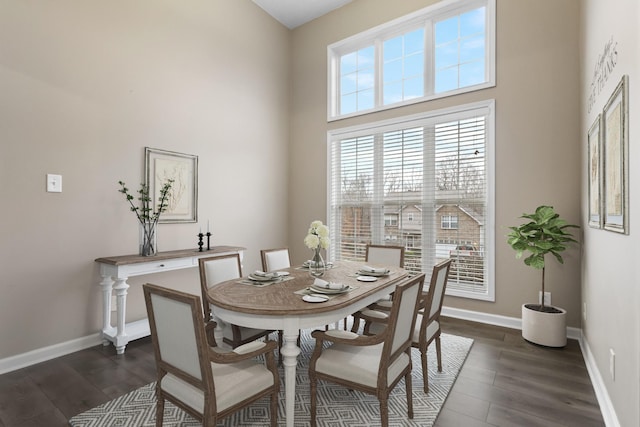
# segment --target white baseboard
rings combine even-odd
[[[599,402],[603,418],[607,427],[620,427],[621,425],[618,419],[601,374],[597,367],[597,366],[589,345],[583,335],[579,341],[585,362],[598,402]]]
[[[577,339],[580,345],[587,370],[595,392],[603,418],[607,427],[621,427],[599,370],[598,369],[588,344],[584,338],[580,328],[567,327],[567,337],[571,339]],[[522,323],[520,318],[516,318],[473,311],[448,307],[442,307],[442,315],[455,318],[514,329],[521,330]]]
[[[9,372],[59,357],[97,345],[102,343],[101,333],[97,333],[92,335],[76,339],[31,351],[6,358],[0,360],[0,375]]]

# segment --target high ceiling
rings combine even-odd
[[[254,2],[277,20],[290,29],[294,28],[321,16],[352,1],[353,0],[253,0]]]

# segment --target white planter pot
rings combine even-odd
[[[533,343],[550,347],[565,347],[567,338],[566,327],[566,310],[558,307],[554,307],[561,313],[547,313],[529,309],[523,303],[522,308],[522,335],[524,339]]]

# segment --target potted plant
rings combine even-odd
[[[517,226],[509,227],[511,231],[508,235],[507,243],[516,251],[516,258],[521,258],[526,251],[531,253],[523,259],[526,265],[541,270],[542,274],[541,280],[542,300],[540,304],[522,304],[522,336],[528,341],[538,344],[551,347],[562,347],[566,345],[566,310],[558,307],[545,305],[544,301],[545,289],[545,256],[551,254],[559,263],[563,263],[562,253],[566,250],[569,245],[577,242],[569,230],[580,226],[569,224],[556,213],[552,206],[541,205],[533,213],[520,216],[530,221]]]

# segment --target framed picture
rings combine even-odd
[[[601,198],[602,190],[601,186],[602,182],[601,177],[602,163],[602,158],[600,154],[601,146],[601,114],[598,115],[588,132],[588,169],[589,177],[588,182],[589,226],[596,228],[602,228],[602,207]]]
[[[159,223],[182,223],[197,222],[197,183],[198,161],[197,156],[145,147],[145,171],[146,183],[149,187],[149,193],[152,197],[154,207],[158,206],[160,190],[165,183],[170,179],[174,181],[171,190],[167,208],[159,218]]]
[[[603,109],[602,118],[603,158],[604,156],[603,177],[604,183],[603,187],[604,229],[621,233],[628,234],[628,103],[628,78],[625,74],[619,83]]]

